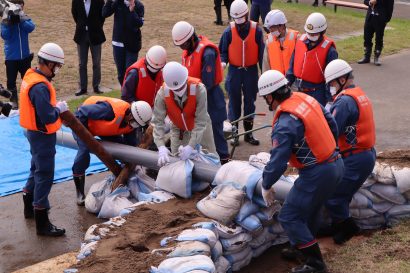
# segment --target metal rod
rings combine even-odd
[[[268,124],[252,129],[252,130],[245,131],[241,133],[235,134],[227,137],[226,140],[229,140],[246,134],[256,131],[263,129],[273,127],[270,125],[266,125]]]
[[[253,114],[249,114],[238,119],[234,121],[229,122],[232,124],[233,124],[250,117],[257,116],[266,116],[266,113],[251,113]]]

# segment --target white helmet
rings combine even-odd
[[[282,73],[276,70],[268,70],[263,73],[260,77],[258,81],[258,86],[259,96],[265,96],[267,95],[275,92],[282,87],[287,85],[288,81]]]
[[[162,46],[156,45],[154,46],[153,46],[147,51],[146,56],[146,60],[149,65],[150,66],[156,69],[160,69],[164,67],[166,63],[167,54],[165,49]]]
[[[151,120],[152,116],[152,109],[150,105],[147,102],[143,101],[136,101],[131,104],[131,111],[132,115],[135,120],[140,126],[144,126]]]
[[[282,25],[287,23],[287,19],[285,15],[281,10],[275,9],[276,10],[272,10],[266,15],[264,25],[267,29],[268,28],[275,25]]]
[[[236,0],[232,2],[230,9],[230,16],[234,19],[240,18],[243,17],[248,14],[249,11],[248,6],[246,2],[242,0]]]
[[[174,26],[172,30],[172,35],[173,41],[176,46],[179,46],[186,42],[187,40],[191,38],[195,31],[193,26],[187,22],[185,21],[178,21]]]
[[[58,45],[54,43],[45,43],[40,49],[38,53],[38,57],[40,57],[45,60],[61,64],[64,64],[64,53],[62,48]]]
[[[327,28],[327,24],[325,16],[323,14],[316,12],[311,14],[310,14],[307,19],[305,24],[304,29],[307,33],[319,33],[325,31]]]
[[[163,71],[163,76],[166,87],[167,87],[172,90],[176,90],[182,87],[186,82],[188,78],[188,69],[179,63],[177,62],[171,61],[173,62],[169,62],[164,66]]]
[[[332,61],[326,66],[324,74],[327,83],[331,82],[333,80],[343,76],[353,71],[352,67],[345,61],[341,59],[337,59]]]

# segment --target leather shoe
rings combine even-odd
[[[94,93],[97,94],[103,94],[104,92],[99,89],[99,87],[95,88],[94,89]]]
[[[75,93],[75,96],[80,96],[86,94],[87,94],[87,90],[81,89]]]

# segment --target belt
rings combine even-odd
[[[332,157],[326,161],[324,162],[328,163],[332,163],[336,161],[342,157],[341,154],[338,154]]]
[[[314,88],[300,88],[299,86],[298,91],[301,92],[311,92],[317,90]]]
[[[364,149],[360,148],[353,148],[355,149],[351,149],[344,151],[339,152],[341,153],[343,158],[345,158],[351,155],[353,155],[361,153],[366,151],[370,151],[373,149],[371,148]]]

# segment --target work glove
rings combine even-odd
[[[222,69],[224,70],[226,68],[227,64],[225,62],[221,62]]]
[[[271,186],[271,188],[267,190],[262,187],[262,196],[267,207],[269,207],[274,203],[275,199],[275,192],[273,188]]]
[[[60,109],[59,110],[60,114],[69,110],[68,103],[67,105],[66,101],[59,101],[58,103],[57,101],[56,108]]]
[[[185,145],[187,146],[180,146],[178,150],[179,151],[179,155],[181,160],[186,160],[190,158],[191,154],[195,151],[194,148],[189,145]]]
[[[169,156],[170,152],[169,151],[165,146],[161,146],[159,147],[158,148],[158,160],[157,165],[160,167],[164,166],[170,162]]]

